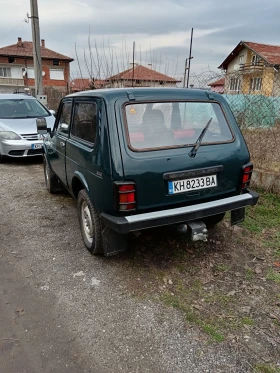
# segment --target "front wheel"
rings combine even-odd
[[[94,255],[103,253],[102,240],[102,235],[101,222],[100,218],[91,201],[85,189],[84,189],[79,192],[77,201],[78,213],[81,231],[84,243],[88,250]]]

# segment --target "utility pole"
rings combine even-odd
[[[42,70],[41,48],[40,45],[40,37],[39,20],[38,7],[37,0],[30,0],[31,12],[31,25],[32,29],[33,51],[34,72],[35,78],[35,93],[36,97],[43,94]]]
[[[184,76],[183,84],[183,88],[185,88],[186,84],[186,73],[188,70],[187,79],[187,89],[189,85],[190,66],[191,59],[194,58],[190,55],[192,54],[192,50],[193,32],[193,27],[191,30],[191,31],[190,49],[189,50],[189,59],[188,57],[185,61]]]

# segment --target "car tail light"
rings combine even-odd
[[[242,173],[242,187],[241,185],[242,190],[247,188],[249,186],[253,170],[253,165],[252,163],[248,163],[242,167],[243,172]]]
[[[127,182],[123,183],[116,183],[115,195],[116,209],[120,211],[131,211],[136,209],[136,196],[135,183],[131,182]]]

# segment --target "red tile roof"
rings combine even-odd
[[[70,84],[71,89],[73,92],[78,91],[76,92],[80,91],[92,89],[91,79],[87,78],[75,78],[77,79],[73,79]],[[95,88],[103,88],[106,82],[105,80],[100,80],[96,79],[95,81],[94,79],[94,84]]]
[[[208,84],[208,86],[224,86],[225,82],[225,78],[222,78],[218,80]]]
[[[271,45],[252,42],[240,41],[236,47],[233,50],[226,58],[223,62],[218,68],[227,69],[228,64],[239,54],[244,47],[248,48],[257,54],[268,63],[272,65],[280,65],[280,46]]]
[[[33,58],[33,43],[29,41],[19,41],[18,43],[4,47],[0,48],[0,56],[22,57],[29,57]],[[73,59],[69,57],[56,52],[49,49],[41,46],[41,54],[42,58],[47,59],[52,59],[65,60],[70,62],[74,60]]]
[[[141,65],[136,65],[134,68],[134,80],[149,81],[157,81],[172,82],[176,83],[180,81],[151,69],[151,68],[146,67]],[[131,68],[109,78],[107,79],[110,81],[128,80],[132,80],[133,76],[133,68]]]
[[[243,43],[263,58],[269,63],[271,64],[280,65],[280,46],[276,46],[251,42],[248,42],[244,41]]]

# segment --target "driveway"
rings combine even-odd
[[[8,161],[0,166],[0,204],[1,208],[0,223],[0,371],[4,373],[74,372],[109,373],[145,373],[246,372],[250,368],[237,349],[229,343],[210,343],[196,325],[190,326],[179,311],[164,305],[151,297],[139,296],[133,290],[138,282],[145,288],[145,277],[138,278],[138,268],[133,259],[133,239],[131,251],[125,255],[108,258],[91,256],[84,247],[79,228],[75,202],[68,194],[51,195],[45,190],[42,162],[33,161]],[[157,245],[156,232],[151,245]]]

